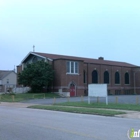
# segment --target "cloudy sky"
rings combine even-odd
[[[0,68],[2,70],[10,70],[14,68],[14,64],[16,67],[28,53],[33,50],[33,45],[35,45],[35,51],[39,52],[43,52],[57,54],[88,57],[93,58],[97,58],[103,56],[105,60],[121,61],[131,63],[140,66],[140,0],[0,0],[0,61],[1,59]]]

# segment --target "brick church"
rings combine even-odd
[[[59,92],[67,94],[69,93],[70,96],[76,96],[87,95],[88,91],[88,84],[94,83],[95,84],[102,83],[106,83],[108,86],[108,93],[109,95],[114,94],[118,95],[125,94],[140,94],[140,67],[135,65],[123,62],[112,61],[104,60],[103,56],[98,58],[99,59],[86,58],[71,56],[44,53],[34,52],[30,52],[22,61],[20,65],[17,66],[17,73],[21,72],[27,64],[42,60],[51,64],[55,72],[54,80],[52,86],[48,88],[50,88],[52,92]]]

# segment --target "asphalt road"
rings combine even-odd
[[[127,135],[127,131],[132,128],[136,130],[140,129],[140,124],[138,119],[128,119],[124,118],[108,117],[92,115],[79,114],[69,113],[59,112],[53,111],[39,110],[24,108],[7,107],[1,106],[0,109],[0,140],[128,140]]]
[[[108,96],[108,102],[111,103],[115,103],[116,101],[116,97],[118,97],[118,103],[129,104],[129,103],[132,104],[136,104],[136,99],[138,96],[138,102],[140,105],[140,95],[121,95],[115,96],[111,95],[113,96]],[[54,103],[54,99],[33,99],[35,100],[31,100],[21,101],[24,103],[40,104],[45,104],[43,105],[47,104],[45,105],[49,104],[53,104]],[[81,101],[82,99],[81,97],[70,97],[72,98],[67,99],[69,98],[57,98],[55,99],[55,103],[69,102],[67,101],[69,100],[70,102],[74,102]],[[97,98],[96,97],[92,97],[91,100],[91,102],[97,102]],[[99,101],[102,102],[106,102],[106,99],[104,98],[99,98]],[[83,101],[88,102],[88,97],[84,97],[83,96]]]

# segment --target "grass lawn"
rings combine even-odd
[[[140,105],[130,104],[121,104],[117,103],[119,104],[111,103],[110,102],[107,106],[105,103],[93,103],[89,104],[86,102],[67,102],[63,103],[60,103],[55,105],[68,106],[82,107],[91,108],[98,108],[113,109],[128,110],[140,111]]]
[[[88,114],[100,115],[107,116],[112,116],[120,114],[125,114],[125,112],[118,111],[106,110],[101,109],[103,110],[91,108],[83,108],[85,107],[81,108],[64,106],[58,106],[54,105],[50,106],[40,105],[34,105],[36,106],[31,106],[27,108],[41,109],[48,110],[58,111],[69,112],[73,113]]]
[[[60,97],[60,96],[54,93],[24,93],[22,94],[4,94],[0,95],[0,101],[3,102],[17,102],[30,99],[36,99],[51,98],[55,98],[53,97],[57,98]]]

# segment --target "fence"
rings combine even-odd
[[[12,92],[15,93],[28,93],[26,92],[30,91],[30,87],[17,87],[13,88]]]

